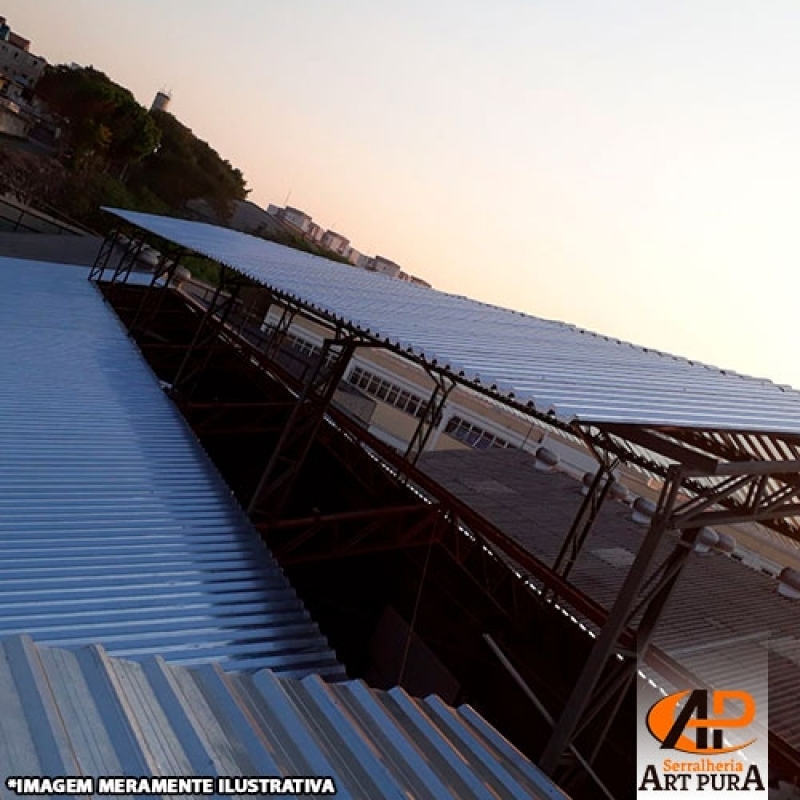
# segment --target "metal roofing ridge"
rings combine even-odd
[[[416,796],[487,799],[502,796],[566,799],[564,794],[470,707],[450,708],[433,696],[417,701],[398,688],[388,692],[370,689],[361,681],[328,684],[316,675],[298,679],[277,676],[267,669],[251,675],[231,674],[214,665],[187,667],[170,664],[156,656],[137,663],[109,656],[101,646],[92,645],[73,651],[36,644],[28,635],[0,639],[0,705],[9,711],[0,716],[0,759],[11,774],[96,776],[287,776],[309,774],[334,777],[340,797],[378,796],[401,799],[416,787]]]
[[[6,491],[0,523],[0,549],[6,557],[0,599],[0,630],[6,633],[25,631],[50,641],[89,642],[104,637],[112,652],[169,652],[173,658],[194,657],[223,658],[243,669],[283,663],[290,674],[344,670],[283,573],[191,428],[163,391],[142,353],[98,288],[89,282],[86,266],[68,270],[49,262],[2,259],[0,271],[5,271],[5,318],[24,316],[30,340],[39,332],[38,317],[61,320],[60,336],[48,328],[44,347],[34,342],[44,381],[30,367],[30,352],[6,348],[5,373],[0,400],[6,410],[0,436],[19,444],[6,450],[0,477]],[[247,630],[264,631],[261,644]],[[18,295],[29,305],[17,310]],[[151,608],[154,599],[162,605],[156,613]],[[89,364],[88,374],[75,366]],[[64,350],[50,350],[57,341]],[[18,399],[8,394],[16,386]]]

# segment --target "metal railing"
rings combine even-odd
[[[82,235],[91,231],[70,223],[62,221],[48,214],[18,203],[8,198],[0,197],[0,232],[15,232],[63,235]]]

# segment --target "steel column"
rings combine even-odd
[[[162,253],[157,265],[155,268],[147,291],[143,293],[138,309],[129,327],[130,333],[134,335],[145,331],[159,312],[165,295],[173,279],[184,253],[182,250],[177,250],[172,253]],[[164,281],[163,286],[156,291],[158,281],[162,277]]]
[[[609,660],[617,649],[619,640],[631,612],[635,608],[639,594],[656,554],[659,543],[670,526],[673,510],[684,475],[681,467],[671,467],[661,493],[657,509],[645,538],[593,647],[539,762],[540,767],[547,775],[553,775],[563,754],[572,740]]]
[[[117,228],[113,228],[105,237],[102,243],[89,274],[88,279],[93,282],[98,282],[102,280],[104,273],[107,268],[111,255],[119,242],[121,237],[121,231]]]
[[[427,371],[434,382],[434,389],[405,452],[405,459],[415,465],[423,452],[433,431],[439,423],[442,413],[450,394],[456,385],[454,381],[448,379],[441,375]]]
[[[601,463],[583,500],[570,529],[564,541],[553,565],[554,572],[567,579],[597,518],[614,480],[612,471],[617,461],[611,464]]]
[[[357,338],[349,337],[344,339],[330,339],[326,340],[313,374],[301,392],[278,442],[261,477],[247,509],[251,517],[273,520],[278,519],[289,497],[296,478],[304,464],[338,385],[359,342]]]
[[[190,398],[191,390],[210,361],[215,345],[231,311],[236,303],[241,284],[240,280],[231,280],[231,273],[225,267],[221,267],[220,279],[210,302],[200,320],[180,366],[173,380],[173,392]],[[200,361],[190,368],[190,363],[198,351],[202,351],[203,355]]]

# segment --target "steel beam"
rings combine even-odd
[[[102,281],[104,273],[108,266],[112,254],[121,240],[122,235],[119,228],[114,228],[105,236],[88,276],[88,280],[92,282],[98,282]]]
[[[564,580],[568,577],[584,545],[599,514],[605,500],[614,482],[613,470],[618,461],[609,462],[603,460],[599,466],[578,511],[553,565],[554,572],[561,575]]]
[[[139,307],[129,327],[132,336],[146,331],[157,316],[162,306],[165,295],[168,290],[184,254],[183,250],[178,250],[168,253],[162,252],[157,265],[154,269],[148,291],[143,292]],[[163,280],[163,285],[158,287],[158,280]]]
[[[230,271],[223,267],[220,271],[220,279],[210,302],[198,323],[196,330],[173,381],[173,392],[178,396],[190,398],[197,382],[209,363],[220,335],[224,329],[229,315],[236,304],[241,283],[239,279],[233,279]],[[195,358],[199,350],[201,354],[200,359]]]
[[[670,526],[672,514],[684,476],[681,467],[672,467],[661,493],[657,509],[649,529],[585,664],[548,742],[539,760],[539,766],[547,775],[553,775],[564,753],[573,739],[586,710],[592,699],[594,691],[610,659],[620,647],[620,638],[634,608],[656,554],[658,546]]]
[[[438,542],[443,536],[443,511],[441,506],[421,503],[398,506],[316,515],[308,517],[256,524],[257,529],[263,533],[271,550],[283,565],[341,559],[369,553],[421,546]]]
[[[313,374],[301,392],[278,442],[266,466],[248,506],[248,513],[257,521],[261,519],[274,520],[279,518],[289,497],[296,478],[303,466],[338,385],[358,344],[358,337],[326,340]]]
[[[415,465],[424,451],[427,444],[433,432],[441,420],[443,411],[450,394],[456,385],[454,381],[440,374],[427,370],[428,374],[434,380],[434,387],[428,402],[405,452],[405,459]]]

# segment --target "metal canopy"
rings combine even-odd
[[[567,424],[574,421],[800,434],[800,392],[763,380],[741,375],[592,333],[568,324],[543,319],[363,271],[232,230],[200,223],[115,209],[105,209],[132,224],[217,261],[331,319],[376,338],[507,399],[526,404]]]
[[[270,303],[294,307],[334,328],[337,336],[348,332],[394,352],[582,439],[595,455],[609,480],[619,459],[660,477],[660,493],[647,531],[541,757],[540,765],[549,775],[558,768],[564,752],[587,725],[614,718],[703,527],[758,521],[800,541],[800,392],[592,334],[576,328],[381,277],[232,231],[197,223],[108,209],[131,225],[160,238],[157,245],[200,253],[239,273],[264,287]],[[582,507],[568,536],[572,561],[588,535],[594,510]],[[679,540],[667,560],[656,564],[657,549],[669,530],[678,532]],[[600,501],[608,484],[603,474],[591,484]],[[633,650],[626,645],[629,624],[638,614]],[[99,257],[91,276],[102,280],[105,262]]]
[[[693,520],[699,525],[741,521],[760,522],[796,539],[800,534],[800,392],[763,380],[747,377],[594,334],[560,322],[554,322],[388,278],[217,226],[116,209],[106,209],[132,226],[157,238],[161,248],[202,254],[264,287],[273,300],[308,314],[367,343],[378,344],[426,368],[583,440],[598,455],[603,452],[665,480],[674,466],[680,468],[680,481],[689,494],[703,499],[700,509],[725,509]],[[736,462],[736,474],[750,478],[731,482],[730,462]],[[93,276],[102,277],[103,267],[96,265]]]

